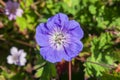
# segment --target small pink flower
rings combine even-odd
[[[20,17],[22,16],[23,12],[23,10],[19,8],[19,3],[15,2],[13,2],[10,0],[6,3],[5,12],[5,14],[8,15],[9,20],[15,20],[17,16]]]

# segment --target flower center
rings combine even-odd
[[[61,33],[55,33],[57,34],[53,35],[55,43],[59,45],[62,45],[65,41],[66,40],[65,36]]]
[[[13,55],[13,60],[16,62],[20,61],[19,60],[19,55],[15,54],[17,55]]]
[[[15,14],[16,10],[14,7],[10,9],[10,13],[11,13]]]
[[[53,35],[50,35],[49,42],[50,40],[50,45],[55,49],[59,50],[69,42],[69,35],[59,30],[55,31],[51,34]]]

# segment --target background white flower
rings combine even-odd
[[[20,49],[19,51],[16,47],[12,47],[10,50],[11,56],[10,54],[7,58],[7,62],[10,64],[13,64],[17,65],[24,66],[26,62],[26,57],[25,59],[26,55],[26,51],[25,53],[24,50]]]

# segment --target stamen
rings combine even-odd
[[[67,44],[69,40],[68,41],[69,37],[68,34],[65,33],[58,29],[54,29],[56,30],[52,33],[52,36],[51,34],[49,40],[52,47],[58,50],[62,48],[63,46]]]

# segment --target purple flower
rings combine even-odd
[[[10,0],[6,3],[5,12],[5,14],[8,15],[9,20],[15,20],[16,18],[16,16],[21,17],[23,13],[23,10],[19,8],[19,3],[15,2],[13,2]]]
[[[83,46],[83,45],[81,41],[80,41],[83,37],[84,34],[83,31],[80,26],[79,23],[74,20],[69,20],[67,16],[68,15],[66,15],[62,13],[59,13],[54,16],[48,19],[49,20],[45,23],[42,23],[38,25],[36,29],[36,33],[35,37],[38,44],[39,46],[40,44],[40,53],[43,57],[45,59],[48,61],[53,63],[62,61],[63,60],[70,61],[80,53],[81,50],[82,52]]]

